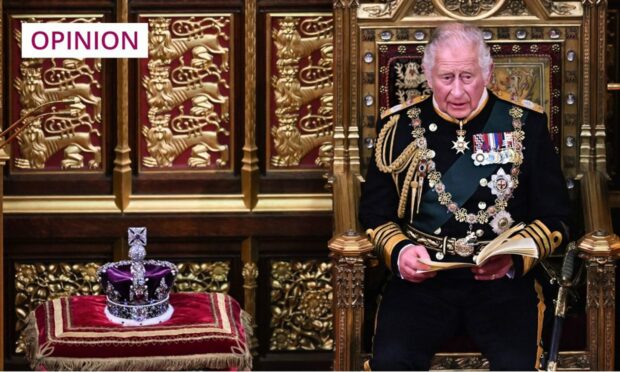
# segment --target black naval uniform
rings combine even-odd
[[[440,271],[437,276],[417,284],[401,279],[398,269],[398,255],[407,244],[417,244],[408,230],[414,229],[443,243],[443,251],[428,250],[432,260],[472,262],[472,258],[446,251],[446,241],[462,238],[472,231],[478,231],[479,240],[490,240],[497,236],[489,223],[461,223],[438,200],[438,192],[430,188],[428,180],[417,179],[422,185],[419,212],[411,199],[416,192],[410,189],[400,218],[398,211],[407,171],[393,172],[385,171],[413,141],[411,108],[418,108],[420,122],[428,148],[434,151],[433,161],[454,201],[461,195],[459,206],[474,214],[494,204],[496,199],[488,185],[501,168],[510,176],[512,163],[472,165],[473,135],[481,133],[508,133],[513,131],[514,107],[518,108],[523,131],[522,150],[523,160],[518,173],[518,182],[509,199],[506,209],[515,224],[522,222],[527,225],[517,235],[534,239],[542,259],[568,239],[567,223],[569,214],[568,196],[558,157],[554,152],[547,127],[547,119],[541,110],[529,109],[517,103],[504,100],[488,91],[488,99],[476,115],[463,126],[470,148],[461,155],[453,148],[458,126],[433,108],[432,97],[422,98],[390,109],[382,116],[377,129],[378,134],[390,123],[394,129],[386,132],[377,147],[384,171],[380,170],[373,155],[363,187],[359,216],[362,225],[367,228],[377,254],[394,274],[387,284],[379,309],[370,368],[374,370],[428,370],[433,354],[459,327],[463,327],[490,362],[492,369],[531,370],[536,365],[542,319],[542,292],[529,272],[538,260],[513,255],[514,276],[489,281],[476,281],[469,268]]]

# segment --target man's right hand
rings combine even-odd
[[[427,265],[423,264],[418,261],[418,258],[430,259],[427,249],[421,245],[414,245],[412,246],[406,247],[399,258],[398,264],[400,273],[403,279],[416,283],[424,282],[422,281],[436,276],[437,272],[425,272],[431,268]]]

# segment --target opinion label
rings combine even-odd
[[[148,23],[23,23],[21,43],[22,58],[148,58]]]

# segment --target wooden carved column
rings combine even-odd
[[[616,260],[620,254],[620,239],[614,234],[607,233],[612,230],[607,191],[607,181],[605,135],[606,96],[607,92],[605,68],[607,0],[582,0],[584,13],[583,17],[583,109],[581,129],[580,168],[582,179],[582,196],[586,231],[595,231],[585,236],[579,243],[580,257],[586,261],[587,275],[587,340],[591,370],[614,370],[615,320],[615,280]]]
[[[364,315],[364,258],[373,248],[371,243],[364,237],[360,236],[357,232],[351,230],[341,236],[333,238],[329,243],[329,247],[332,253],[331,257],[333,261],[333,286],[335,293],[335,301],[333,310],[334,318],[334,370],[361,370],[362,366],[360,358],[362,339],[361,331]]]
[[[4,194],[3,183],[4,167],[9,159],[8,155],[4,149],[0,149],[0,370],[4,370],[4,341],[6,336],[4,320],[4,298],[5,294],[4,269],[4,221],[3,208]]]
[[[586,235],[579,243],[580,257],[586,261],[587,275],[587,341],[590,358],[590,370],[614,370],[615,318],[615,278],[616,260],[620,254],[620,240],[617,235],[608,233],[602,230],[598,230],[593,233]]]
[[[116,206],[121,210],[125,210],[129,204],[132,187],[132,175],[129,139],[129,76],[129,64],[128,59],[124,58],[117,59],[117,84],[116,89],[117,97],[117,112],[116,116],[117,124],[117,139],[118,143],[114,150],[115,154],[113,174],[113,184]],[[128,22],[128,0],[117,0],[117,22],[122,23]]]
[[[4,177],[4,167],[9,159],[8,155],[4,149],[0,149],[0,370],[4,370],[4,354],[5,346],[4,342],[6,335],[4,324],[4,290],[5,286],[4,277],[4,217],[3,213],[4,193],[3,185]],[[0,128],[4,129],[5,127],[3,113],[4,109],[3,105],[4,99],[3,94],[3,90],[0,90]],[[3,45],[3,37],[4,23],[3,16],[0,20],[0,45]],[[3,69],[4,63],[0,61],[0,86],[3,86],[4,81],[3,78]],[[0,0],[0,11],[3,11],[3,4]],[[0,140],[4,141],[4,137]]]
[[[610,210],[608,201],[607,182],[608,178],[606,166],[606,125],[605,121],[606,111],[606,96],[607,92],[605,68],[606,58],[606,17],[607,0],[582,0],[583,4],[582,66],[583,72],[582,123],[580,127],[580,142],[579,159],[580,175],[576,178],[581,178],[582,194],[586,231],[602,230],[612,231]]]
[[[249,209],[253,209],[256,205],[258,200],[259,180],[260,169],[259,169],[258,148],[256,144],[256,70],[257,63],[256,58],[256,21],[257,15],[256,0],[245,0],[245,76],[245,104],[244,108],[245,122],[243,153],[241,175],[244,205]]]
[[[363,300],[364,258],[372,249],[370,242],[358,233],[359,229],[357,218],[357,202],[360,192],[360,178],[358,115],[356,110],[358,97],[359,77],[357,10],[359,6],[359,0],[334,0],[334,103],[334,134],[333,141],[334,155],[329,179],[333,189],[334,237],[329,243],[333,262],[332,269],[332,280],[335,293],[333,306],[334,322],[334,370],[358,370],[362,368],[359,358],[361,350],[361,331],[364,313]]]
[[[357,212],[357,202],[360,192],[359,159],[358,143],[359,139],[357,105],[359,84],[357,80],[359,65],[357,54],[358,33],[356,13],[359,3],[355,0],[334,0],[334,7],[334,68],[334,136],[333,140],[334,152],[330,180],[333,188],[335,236],[350,230],[358,231]]]
[[[258,285],[257,280],[259,274],[257,262],[258,260],[258,251],[256,247],[255,240],[251,237],[249,237],[243,241],[241,257],[244,264],[242,271],[244,294],[244,310],[251,316],[253,332],[250,341],[250,348],[254,357],[258,350],[258,340],[256,332],[257,325],[256,308],[256,294]]]

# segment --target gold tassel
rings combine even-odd
[[[417,192],[416,198],[417,202],[416,209],[416,214],[419,214],[420,204],[421,204],[422,194],[424,183],[425,178],[424,177],[420,177],[419,186]]]
[[[419,185],[418,181],[414,179],[415,180],[412,180],[410,184],[411,188],[410,211],[410,223],[414,222],[413,221],[413,217],[415,213],[415,205],[417,204],[417,200],[416,199],[418,195],[418,191]]]

